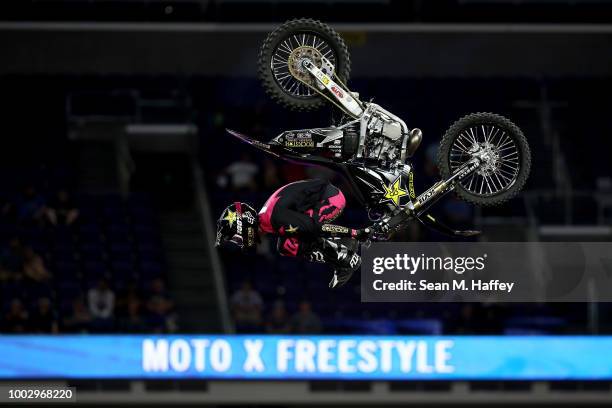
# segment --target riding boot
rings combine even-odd
[[[348,282],[354,271],[358,269],[361,264],[361,258],[358,253],[359,243],[356,239],[348,238],[319,238],[305,255],[308,260],[312,262],[318,262],[330,264],[334,267],[334,275],[329,284],[329,288],[336,288],[341,286]]]

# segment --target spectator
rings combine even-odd
[[[148,322],[154,332],[164,333],[176,331],[176,318],[172,311],[174,306],[172,301],[167,294],[164,282],[161,278],[157,278],[151,281],[149,297],[149,301],[147,302],[148,316]]]
[[[82,298],[79,297],[73,301],[71,315],[64,320],[64,325],[67,331],[71,332],[84,333],[88,333],[92,319],[91,315],[88,310]]]
[[[37,308],[30,318],[30,329],[35,333],[51,333],[55,334],[58,333],[58,322],[50,300],[48,297],[40,297],[37,302]]]
[[[23,250],[22,260],[23,268],[23,272],[25,276],[29,278],[33,281],[38,283],[42,283],[47,282],[51,278],[51,274],[46,268],[43,260],[41,256],[34,252],[34,250],[30,247],[25,247]]]
[[[22,194],[17,203],[17,216],[19,221],[27,223],[34,221],[35,222],[41,222],[46,209],[44,198],[38,194],[34,186],[29,186],[24,189]]]
[[[60,225],[71,225],[76,221],[79,216],[79,211],[77,207],[66,190],[59,190],[57,193],[55,198],[46,209],[45,213],[50,223],[55,226]]]
[[[279,300],[276,301],[268,319],[266,323],[266,332],[272,334],[285,334],[290,332],[291,328],[288,315],[283,302]]]
[[[256,176],[259,171],[259,167],[254,163],[249,154],[243,153],[240,159],[232,163],[226,168],[225,173],[230,176],[231,189],[235,191],[247,190],[254,191],[257,187],[255,179]]]
[[[234,293],[231,298],[231,306],[233,315],[237,330],[243,332],[255,332],[261,327],[261,313],[263,305],[262,299],[259,293],[253,289],[251,283],[245,280],[242,284],[241,289]]]
[[[128,313],[128,303],[133,300],[136,300],[138,304],[138,309],[141,313],[144,309],[140,297],[139,292],[134,282],[128,282],[125,288],[122,292],[117,294],[115,305],[115,317],[123,323]]]
[[[24,298],[33,291],[31,285],[26,284],[24,275],[22,269],[14,270],[10,269],[5,265],[3,263],[0,274],[0,294],[4,292],[4,293],[9,294],[14,298]],[[6,302],[1,305],[2,306],[8,307],[9,303],[7,298]],[[2,298],[1,294],[0,299]]]
[[[114,319],[115,293],[110,289],[105,279],[100,279],[96,287],[90,289],[88,293],[88,302],[89,310],[92,316],[92,327],[98,331],[106,331],[112,328]]]
[[[127,300],[126,306],[127,310],[127,315],[125,316],[121,325],[122,329],[127,333],[142,333],[146,331],[146,325],[142,317],[141,308],[141,303],[139,299],[134,296],[130,296]]]
[[[23,333],[27,331],[28,327],[28,315],[27,310],[23,306],[23,304],[20,299],[14,298],[10,303],[8,312],[6,313],[4,321],[4,327],[3,331],[7,333]]]
[[[162,301],[158,296],[148,302],[148,308],[149,312],[148,319],[148,324],[151,330],[156,333],[163,333],[174,332],[177,330],[176,317],[173,313],[170,313],[165,302]]]
[[[23,269],[23,246],[19,238],[13,237],[9,242],[8,247],[3,249],[0,256],[3,267],[13,272],[21,272]]]
[[[168,309],[172,308],[172,301],[167,293],[166,286],[162,278],[156,278],[151,281],[149,287],[149,294],[150,298],[159,298],[163,300],[166,305]]]
[[[166,288],[164,281],[160,278],[156,278],[151,281],[150,288],[149,299],[149,303],[154,302],[158,305],[163,312],[165,314],[169,313],[174,307],[173,302],[167,293]]]
[[[306,301],[301,301],[298,312],[294,314],[291,320],[291,326],[294,333],[303,334],[316,334],[321,332],[322,325],[320,319],[312,310],[310,302]]]
[[[277,188],[280,184],[280,177],[279,177],[277,164],[272,159],[266,158],[264,162],[263,176],[263,180],[265,188],[271,190]]]

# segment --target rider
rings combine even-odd
[[[277,249],[281,255],[304,258],[312,262],[330,263],[334,268],[334,275],[329,285],[332,289],[344,285],[362,262],[358,253],[359,241],[369,236],[370,229],[354,229],[330,223],[342,213],[346,203],[344,195],[337,187],[326,181],[317,179],[299,181],[285,185],[272,194],[258,213],[248,204],[236,202],[228,206],[223,212],[217,223],[216,246],[236,247],[242,250],[254,248],[258,241],[260,233],[278,235]]]

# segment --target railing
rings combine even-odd
[[[212,214],[210,207],[210,203],[204,181],[203,171],[195,158],[192,158],[192,165],[197,203],[202,222],[202,227],[208,247],[208,251],[210,255],[210,259],[213,269],[215,289],[217,298],[217,305],[220,315],[222,326],[224,333],[233,333],[235,330],[229,312],[229,305],[226,292],[225,277],[222,264],[216,248],[214,246],[215,236],[215,232],[210,222]]]

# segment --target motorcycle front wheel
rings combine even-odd
[[[444,179],[448,178],[463,164],[471,159],[474,151],[485,149],[491,159],[483,163],[472,173],[456,183],[455,192],[462,199],[477,205],[486,206],[498,205],[516,196],[524,186],[529,175],[531,163],[531,154],[526,138],[520,129],[508,119],[497,114],[480,112],[468,115],[463,117],[454,123],[446,132],[441,142],[438,155],[438,162],[441,175]]]
[[[258,73],[265,91],[277,102],[293,110],[306,111],[317,109],[324,105],[325,99],[315,90],[316,86],[315,81],[311,74],[303,68],[301,61],[308,59],[329,76],[336,76],[344,83],[348,82],[350,71],[350,58],[348,50],[341,36],[328,25],[314,19],[295,19],[286,22],[269,34],[261,47],[258,58]]]

